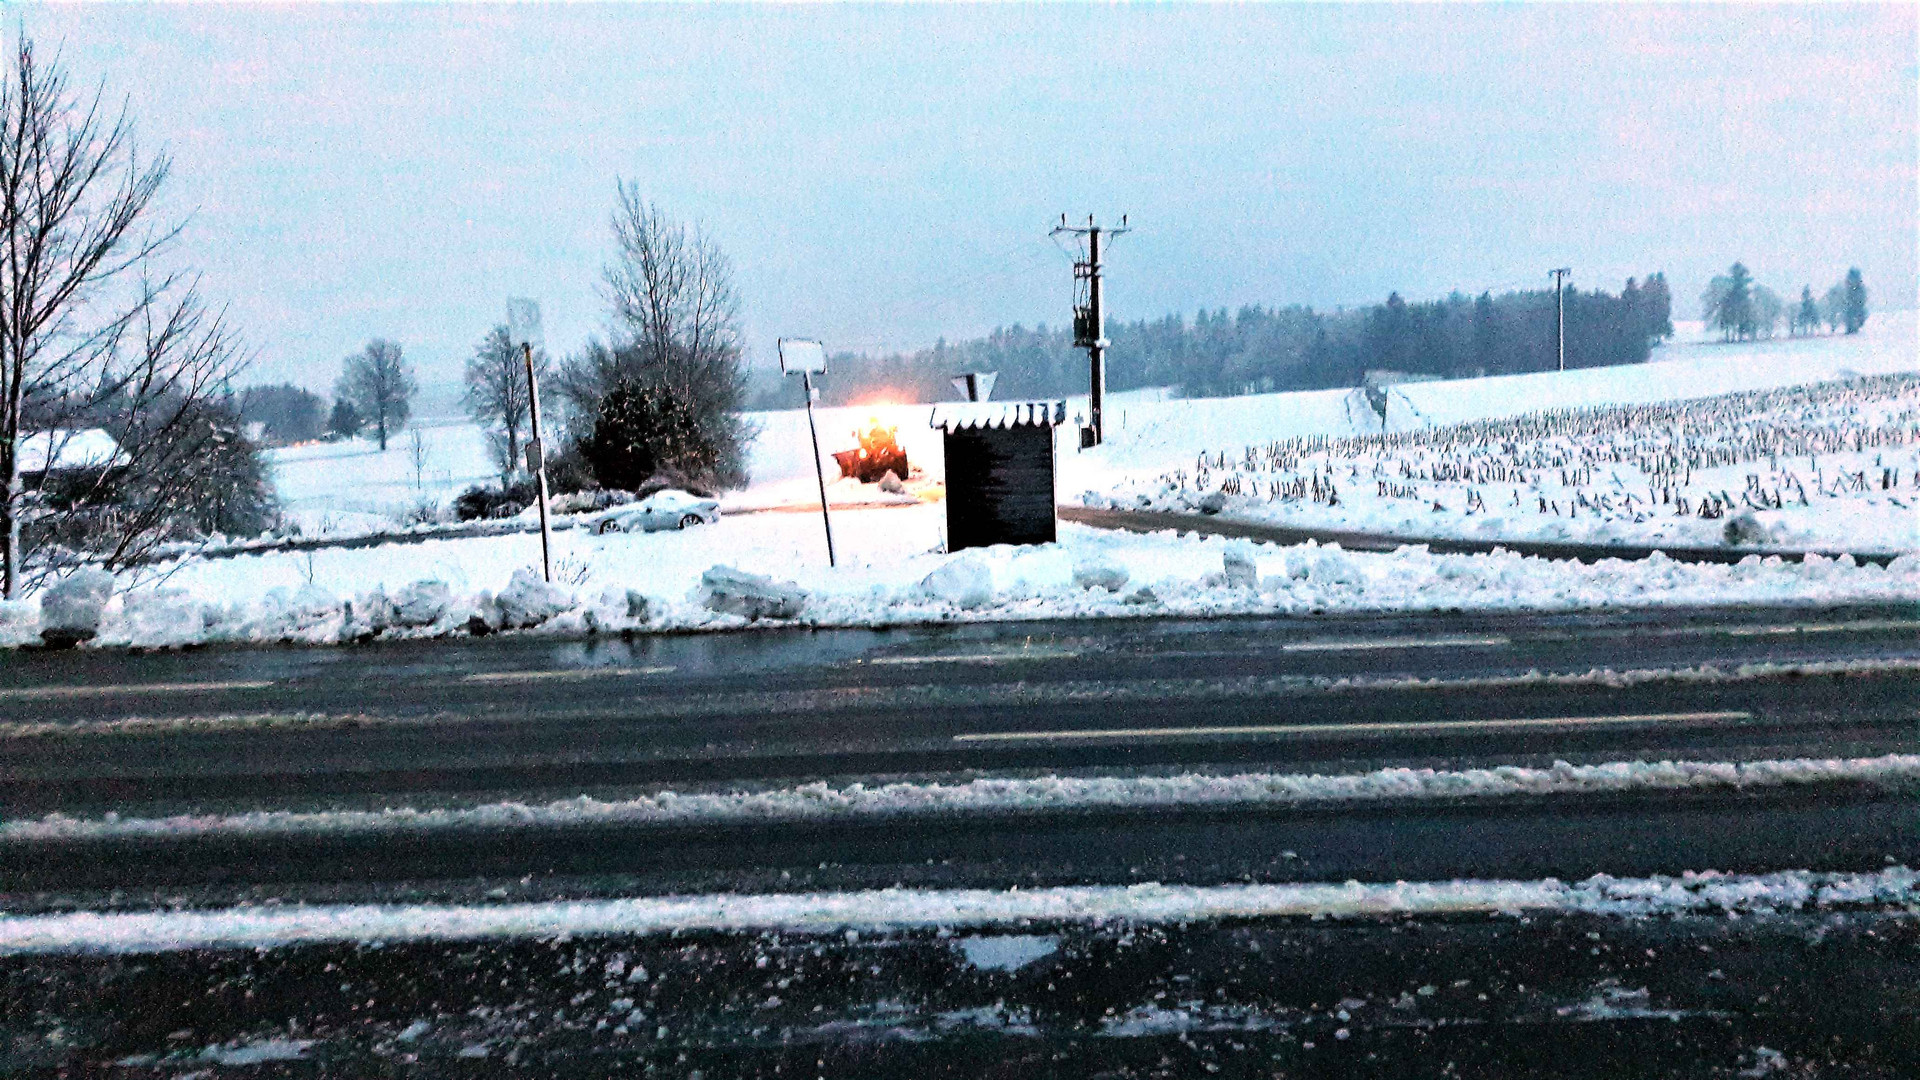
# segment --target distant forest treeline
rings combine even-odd
[[[1174,387],[1186,398],[1356,386],[1367,371],[1383,370],[1449,378],[1546,370],[1556,367],[1555,296],[1551,289],[1471,297],[1456,292],[1442,300],[1408,304],[1396,292],[1382,304],[1323,313],[1304,306],[1242,308],[1109,325],[1108,386],[1115,391],[1154,386]],[[999,371],[995,399],[1061,397],[1087,391],[1086,353],[1072,346],[1070,329],[1015,325],[978,339],[886,356],[834,355],[821,385],[825,403],[846,404],[879,398],[928,402],[953,399],[950,377],[965,371]],[[1672,335],[1670,294],[1663,274],[1655,273],[1641,285],[1630,279],[1620,294],[1569,289],[1566,294],[1567,366],[1580,368],[1644,362],[1654,340]],[[776,373],[755,381],[750,408],[788,408],[798,404],[798,388],[780,385]]]

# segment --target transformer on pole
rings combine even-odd
[[[1101,444],[1104,434],[1103,419],[1105,388],[1105,353],[1110,344],[1104,333],[1104,311],[1102,281],[1101,240],[1103,235],[1111,238],[1128,232],[1127,217],[1123,214],[1119,228],[1102,228],[1090,214],[1086,226],[1067,226],[1065,214],[1050,235],[1068,234],[1085,239],[1084,257],[1075,259],[1074,345],[1089,351],[1089,424],[1081,432],[1080,444],[1083,449]]]

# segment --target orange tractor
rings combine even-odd
[[[832,455],[839,467],[843,477],[851,477],[862,483],[877,483],[890,471],[897,479],[904,480],[908,477],[909,467],[907,455],[897,442],[897,428],[885,425],[878,417],[869,419],[866,432],[855,431],[855,436],[859,444],[856,449],[837,452]]]

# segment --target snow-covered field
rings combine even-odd
[[[396,528],[422,511],[427,514],[444,507],[463,490],[476,484],[497,483],[497,472],[489,462],[484,433],[466,420],[428,420],[390,437],[387,451],[382,452],[375,441],[365,436],[339,442],[306,444],[267,451],[275,490],[285,514],[303,535],[360,535]],[[414,436],[419,438],[419,461],[415,459]]]
[[[1391,390],[1384,424],[1357,390],[1330,390],[1181,401],[1158,389],[1109,396],[1109,442],[1096,450],[1080,452],[1070,430],[1062,430],[1058,451],[1061,495],[1132,496],[1177,469],[1192,477],[1202,456],[1242,461],[1246,448],[1320,437],[1338,439],[1408,433],[1541,411],[1652,403],[1920,370],[1914,312],[1878,314],[1861,334],[1722,345],[1694,324],[1683,324],[1679,341],[1660,346],[1648,365],[1402,385]],[[415,463],[410,429],[395,436],[384,454],[367,438],[281,449],[269,452],[276,491],[304,536],[389,530],[447,505],[463,489],[495,479],[481,431],[464,420],[442,417],[419,424],[423,455]],[[1334,514],[1299,505],[1262,510],[1303,522],[1412,531],[1408,535],[1666,539],[1655,530],[1593,529],[1600,518],[1563,518],[1558,526],[1512,514],[1466,515],[1462,504],[1442,513],[1410,514],[1399,503],[1385,508],[1366,506],[1365,484],[1342,483],[1343,508]],[[812,504],[817,498],[806,413],[797,409],[746,414],[757,435],[749,449],[750,488],[724,497],[729,510]],[[887,501],[874,486],[838,480],[831,453],[855,446],[855,432],[876,419],[892,426],[915,468],[936,479],[945,473],[940,438],[927,424],[932,405],[880,403],[816,410],[822,462],[836,505]],[[1696,470],[1700,492],[1744,481],[1721,470]],[[1691,436],[1731,435],[1739,417],[1717,414]],[[1381,457],[1382,470],[1397,473],[1401,458],[1414,463],[1430,441]],[[1521,432],[1524,449],[1554,453],[1536,433]],[[1715,543],[1720,527],[1670,528],[1668,533],[1709,535]],[[1898,532],[1905,520],[1895,513],[1873,533]],[[1069,400],[1069,417],[1085,415],[1085,397]],[[1831,474],[1854,462],[1835,460],[1822,472]],[[1808,422],[1835,422],[1841,417],[1818,416]]]
[[[498,484],[482,430],[463,418],[430,418],[391,437],[385,452],[369,437],[272,449],[267,452],[275,490],[287,519],[304,536],[356,536],[397,530],[415,522],[446,518],[453,499],[470,486]],[[758,434],[750,445],[748,466],[753,486],[723,496],[728,510],[810,503],[817,507],[818,495],[804,410],[746,413],[748,423]],[[898,428],[898,437],[914,467],[936,478],[944,472],[940,438],[927,424],[930,405],[879,405],[818,410],[816,415],[831,503],[891,501],[874,486],[837,480],[837,467],[829,455],[855,445],[854,431],[877,417]],[[421,445],[417,462],[412,438],[417,430]]]
[[[1063,523],[1058,545],[944,554],[944,505],[896,496],[889,508],[842,508],[833,515],[839,566],[828,567],[802,410],[755,414],[754,486],[727,498],[731,512],[717,524],[676,533],[596,536],[577,527],[554,533],[557,590],[526,578],[540,557],[537,537],[519,534],[173,561],[122,575],[104,614],[100,643],[160,645],[205,641],[347,641],[371,633],[431,635],[505,626],[569,633],[636,628],[722,628],[751,620],[710,604],[704,576],[722,565],[791,585],[785,612],[763,622],[865,626],[954,620],[1430,609],[1559,609],[1702,603],[1782,604],[1920,600],[1920,553],[1880,567],[1818,557],[1803,564],[1756,556],[1737,566],[1680,564],[1666,559],[1586,565],[1516,557],[1436,555],[1418,546],[1376,555],[1310,545],[1284,549],[1189,536],[1116,534]],[[1735,523],[1747,544],[1903,551],[1915,545],[1920,489],[1920,397],[1912,313],[1877,316],[1863,335],[1731,345],[1685,343],[1663,346],[1649,365],[1394,387],[1385,425],[1356,392],[1333,391],[1182,401],[1151,390],[1113,397],[1109,445],[1082,454],[1061,430],[1060,493],[1096,504],[1192,507],[1211,494],[1224,515],[1375,530],[1408,536],[1539,537],[1715,545]],[[488,478],[483,440],[470,424],[429,422],[417,464],[405,432],[382,454],[358,442],[287,449],[274,455],[275,485],[307,530],[365,531]],[[853,444],[853,431],[875,415],[894,425],[915,466],[938,479],[942,463],[924,404],[819,410],[823,455]],[[30,601],[0,609],[0,641],[25,642],[38,636],[38,607]],[[831,494],[840,506],[887,500],[876,486],[838,481]],[[1505,421],[1539,407],[1560,412]]]
[[[1330,390],[1115,405],[1126,416],[1122,428],[1110,430],[1108,445],[1083,454],[1068,448],[1062,454],[1062,493],[1101,490],[1143,472],[1192,467],[1201,453],[1238,455],[1246,447],[1297,438],[1375,435],[1515,416],[1546,410],[1644,404],[1807,384],[1859,376],[1920,370],[1916,312],[1877,313],[1858,336],[1829,336],[1724,344],[1695,324],[1681,324],[1675,341],[1658,346],[1648,364],[1406,384],[1391,387],[1385,424],[1356,390]]]
[[[1345,529],[1414,538],[1445,537],[1711,547],[1729,543],[1751,549],[1905,551],[1920,541],[1920,378],[1912,312],[1882,318],[1860,337],[1790,339],[1735,345],[1701,342],[1664,346],[1647,365],[1391,387],[1384,421],[1358,392],[1234,399],[1233,408],[1192,415],[1144,440],[1122,441],[1070,469],[1087,504],[1214,512],[1242,520]]]
[[[1761,549],[1900,552],[1920,543],[1920,374],[1902,373],[1663,404],[1590,408],[1335,440],[1297,438],[1198,457],[1186,467],[1082,497],[1088,504],[1221,513],[1242,520],[1349,529],[1411,538],[1454,537]]]

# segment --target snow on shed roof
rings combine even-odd
[[[964,402],[935,404],[929,419],[930,427],[950,431],[973,428],[1003,428],[1017,426],[1056,426],[1065,422],[1065,402],[1061,400],[1048,401],[1004,402]]]
[[[53,470],[109,467],[125,463],[127,454],[107,431],[99,428],[57,429],[35,433],[22,439],[17,450],[18,470],[23,473],[47,471],[49,459]]]

